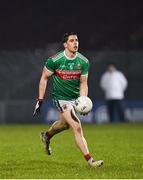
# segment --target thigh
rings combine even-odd
[[[54,105],[57,107],[58,111],[62,113],[68,110],[70,111],[73,107],[74,101],[58,100],[53,100]]]
[[[76,129],[80,127],[81,129],[81,122],[80,121],[74,112],[74,109],[70,111],[68,110],[61,113],[61,114],[63,118],[69,125],[72,129]]]
[[[55,127],[56,126],[58,128],[68,129],[69,127],[69,125],[65,119],[61,116],[61,118],[59,120],[55,121],[54,126]]]
[[[54,100],[54,103],[60,112],[61,114],[61,120],[62,118],[64,122],[65,120],[69,125],[78,124],[76,123],[80,124],[80,121],[75,112],[74,108],[73,104],[74,106],[74,101],[57,100],[56,100]]]

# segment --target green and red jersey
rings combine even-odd
[[[62,51],[60,52],[54,56],[51,57],[46,60],[45,67],[47,70],[53,72],[53,98],[59,100],[72,100],[77,98],[78,96],[79,98],[80,88],[80,76],[83,75],[88,75],[89,62],[88,59],[78,52],[77,52],[75,57],[73,58],[68,58],[65,53],[65,51]]]

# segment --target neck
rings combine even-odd
[[[66,49],[65,48],[65,53],[67,57],[72,58],[74,58],[76,56],[76,52],[72,52]]]

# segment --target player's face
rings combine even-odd
[[[78,51],[79,44],[78,39],[76,35],[70,35],[68,38],[67,42],[64,43],[64,47],[71,52],[73,52],[73,53]]]

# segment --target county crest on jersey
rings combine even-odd
[[[73,58],[68,58],[65,53],[65,51],[62,51],[47,59],[45,64],[45,68],[49,71],[53,72],[53,98],[59,100],[72,100],[77,98],[78,96],[79,98],[80,84],[80,76],[83,75],[88,75],[89,62],[88,59],[78,52],[77,52],[75,57]]]

